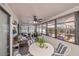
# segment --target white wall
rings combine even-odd
[[[12,30],[13,26],[12,24],[13,20],[16,20],[18,23],[18,19],[17,18],[8,5],[9,4],[3,4],[5,3],[1,4],[0,3],[0,7],[1,5],[5,10],[6,11],[11,15],[10,20],[10,55],[12,55],[12,46],[13,42],[12,44],[13,40],[12,41],[13,37],[12,32],[13,34]]]
[[[62,41],[48,36],[44,36],[44,37],[46,40],[48,42],[54,46],[54,48],[56,48],[60,42],[67,45],[71,48],[71,53],[70,51],[69,56],[79,56],[79,45],[74,44]]]

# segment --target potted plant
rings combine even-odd
[[[42,48],[46,45],[44,44],[45,42],[45,41],[43,37],[38,37],[36,40],[36,41],[39,45],[40,48]]]

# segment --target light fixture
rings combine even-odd
[[[32,23],[36,24],[39,22],[35,21]]]
[[[34,16],[34,24],[37,24],[38,23],[37,20],[36,16]]]

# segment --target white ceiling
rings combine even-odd
[[[31,21],[32,19],[33,21],[33,17],[34,15],[38,17],[38,19],[41,18],[44,20],[42,21],[49,19],[51,17],[56,16],[56,15],[61,13],[67,10],[79,5],[78,3],[49,3],[51,4],[43,3],[44,4],[40,3],[36,4],[32,3],[11,3],[9,4],[8,4],[12,10],[18,18],[20,20],[22,20],[22,22],[27,23]]]

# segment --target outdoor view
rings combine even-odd
[[[35,28],[35,26],[33,25],[29,25],[25,24],[27,25],[22,25],[21,28],[21,33],[33,33]]]
[[[37,27],[37,31],[40,35],[42,30],[41,28],[41,25],[38,25]]]
[[[74,16],[72,14],[71,16],[63,18],[57,20],[57,38],[61,40],[64,40],[70,42],[75,43],[75,27]]]
[[[46,23],[42,25],[42,30],[43,34],[46,34]]]
[[[50,21],[52,22],[48,22],[48,35],[54,37],[55,37],[55,25],[54,21]]]

